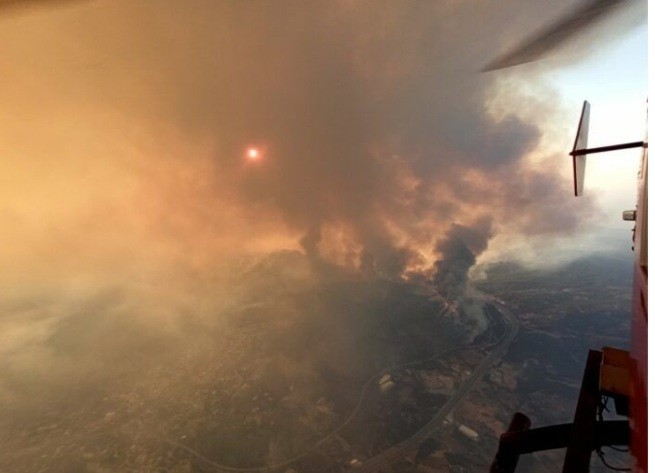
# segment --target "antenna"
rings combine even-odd
[[[633,142],[594,148],[587,148],[588,132],[589,128],[590,106],[589,102],[585,100],[583,106],[575,139],[573,149],[569,154],[573,157],[574,191],[575,196],[581,196],[583,192],[585,169],[586,155],[590,154],[640,147],[647,148],[647,143],[643,141]]]

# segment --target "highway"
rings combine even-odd
[[[434,431],[441,428],[446,417],[461,401],[471,389],[491,368],[506,352],[509,345],[518,333],[519,323],[515,315],[504,306],[494,301],[490,301],[504,318],[508,329],[503,340],[496,347],[463,383],[455,394],[449,399],[429,422],[412,436],[402,442],[367,460],[356,470],[360,472],[374,472],[383,467],[388,465],[394,460],[399,458],[408,450],[414,447],[433,434]]]
[[[409,450],[414,447],[433,434],[436,430],[441,428],[446,417],[461,401],[475,384],[480,380],[503,355],[518,332],[519,324],[515,315],[500,302],[490,298],[488,302],[492,304],[503,317],[506,329],[503,338],[497,343],[492,351],[461,385],[457,391],[441,408],[429,422],[409,438],[366,460],[355,470],[359,472],[374,472],[400,458]],[[444,351],[422,360],[416,360],[406,363],[386,368],[375,374],[366,382],[361,392],[357,403],[350,416],[339,426],[329,434],[301,453],[278,464],[255,467],[237,467],[216,463],[188,446],[167,438],[161,439],[172,446],[183,450],[213,470],[235,472],[258,472],[269,471],[289,466],[327,442],[345,427],[352,420],[363,404],[366,393],[376,380],[384,373],[416,366],[474,346],[466,345],[461,347]]]

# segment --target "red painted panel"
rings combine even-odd
[[[647,273],[645,269],[635,264],[633,300],[632,336],[631,357],[633,362],[631,377],[633,381],[632,399],[630,405],[630,421],[632,433],[631,438],[632,443],[631,449],[635,459],[634,472],[646,472],[648,463],[647,437],[648,433],[647,378],[647,365],[648,361],[647,344]]]

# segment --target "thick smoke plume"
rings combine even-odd
[[[437,242],[436,250],[441,254],[441,258],[435,262],[436,272],[432,279],[437,291],[456,316],[461,314],[466,322],[471,328],[470,335],[474,336],[483,331],[487,324],[486,318],[483,311],[484,301],[474,288],[469,287],[469,271],[475,265],[477,256],[487,249],[488,243],[492,235],[491,220],[486,217],[467,227],[457,224],[453,224],[442,239]]]
[[[466,228],[454,223],[443,239],[438,242],[437,249],[442,255],[436,263],[437,270],[433,281],[440,294],[448,300],[454,301],[463,297],[467,288],[469,270],[475,265],[477,256],[486,249],[491,235],[491,223],[489,219],[484,219]]]

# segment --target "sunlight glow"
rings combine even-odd
[[[260,150],[258,148],[254,147],[248,147],[246,151],[246,156],[248,160],[253,161],[257,161],[261,159],[262,158],[262,154]]]

